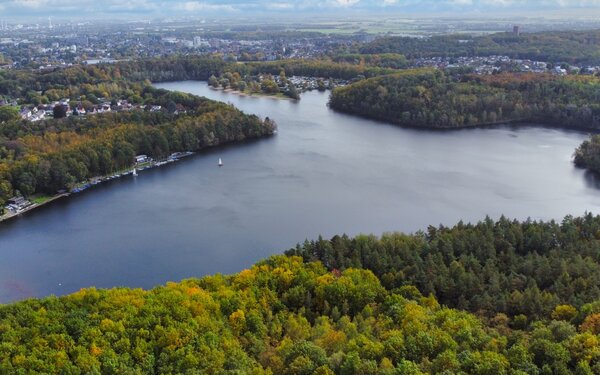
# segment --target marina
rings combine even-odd
[[[95,177],[72,188],[69,192],[63,191],[59,192],[42,203],[32,203],[25,200],[21,197],[12,198],[23,203],[17,204],[9,204],[6,208],[6,213],[0,216],[0,222],[17,217],[58,199],[66,197],[72,194],[78,194],[102,183],[110,181],[131,175],[138,176],[138,172],[158,167],[178,161],[183,158],[196,154],[193,152],[187,151],[173,153],[168,157],[159,161],[155,161],[150,158],[146,160],[138,167],[137,163],[131,170],[127,170],[122,173],[117,173],[100,177]]]
[[[150,158],[143,163],[134,165],[133,169],[124,171],[123,173],[118,173],[102,177],[97,177],[92,179],[88,182],[79,185],[71,190],[71,193],[80,193],[98,184],[131,175],[134,176],[138,176],[138,172],[158,167],[178,161],[183,158],[191,156],[196,153],[189,151],[185,152],[177,152],[172,154],[167,158],[156,161]]]

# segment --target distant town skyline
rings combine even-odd
[[[184,0],[106,0],[102,1],[90,0],[0,0],[0,18],[8,18],[31,19],[51,16],[56,19],[77,18],[134,18],[174,16],[231,16],[253,14],[292,14],[296,15],[318,13],[322,15],[333,14],[348,14],[393,13],[401,15],[457,15],[490,17],[508,15],[540,16],[544,15],[559,16],[577,16],[598,17],[600,10],[600,0],[578,0],[574,1],[562,0],[437,0],[303,0],[299,1],[283,0],[206,0],[202,1]]]

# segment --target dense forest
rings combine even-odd
[[[560,126],[578,128],[600,128],[600,77],[586,76],[567,76],[563,77],[547,74],[515,73],[505,73],[490,75],[457,74],[430,69],[417,69],[373,78],[335,89],[332,93],[329,104],[334,109],[371,118],[388,121],[405,126],[440,128],[452,128],[511,122],[538,122]]]
[[[598,297],[600,218],[589,215],[581,218],[567,217],[561,224],[546,222],[485,221],[474,225],[459,224],[452,228],[438,227],[415,235],[389,234],[379,238],[364,236],[307,242],[289,252],[304,256],[275,256],[232,276],[216,275],[169,284],[150,290],[119,288],[107,290],[85,289],[67,296],[36,299],[0,306],[0,373],[80,374],[85,373],[177,374],[184,373],[233,374],[419,374],[434,373],[457,374],[600,374],[600,301]],[[460,311],[458,306],[478,313]]]
[[[379,277],[386,288],[392,290],[410,285],[417,287],[424,294],[434,294],[441,304],[491,317],[497,313],[503,313],[511,317],[533,319],[550,319],[555,306],[566,304],[581,308],[586,304],[600,299],[600,217],[589,214],[580,218],[567,217],[561,222],[512,221],[505,218],[494,221],[489,218],[476,224],[460,223],[453,227],[429,227],[427,231],[409,235],[396,233],[386,234],[379,238],[372,236],[336,236],[329,240],[308,241],[288,251],[288,255],[300,255],[308,261],[320,260],[331,270],[354,267],[370,269]]]
[[[589,31],[576,31],[525,33],[518,35],[511,33],[501,33],[475,37],[466,35],[441,35],[428,38],[394,37],[379,38],[372,42],[353,48],[362,53],[368,54],[379,53],[397,53],[405,55],[409,59],[424,57],[446,57],[503,55],[519,59],[527,59],[557,63],[571,63],[595,65],[600,65],[600,30],[593,30]]]

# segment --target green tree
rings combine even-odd
[[[67,116],[67,107],[61,104],[57,104],[53,109],[53,115],[55,119],[59,119],[63,118]]]
[[[13,121],[19,119],[19,112],[17,108],[18,107],[8,106],[0,106],[0,123],[4,122]]]

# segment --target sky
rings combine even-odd
[[[127,18],[140,18],[174,16],[229,16],[255,14],[319,14],[324,15],[372,13],[379,13],[443,15],[480,15],[485,16],[507,14],[518,12],[525,14],[540,14],[545,12],[555,14],[571,14],[575,13],[600,18],[600,0],[380,0],[163,0],[0,0],[0,18],[30,18],[52,16],[56,18],[108,18],[112,17]]]

